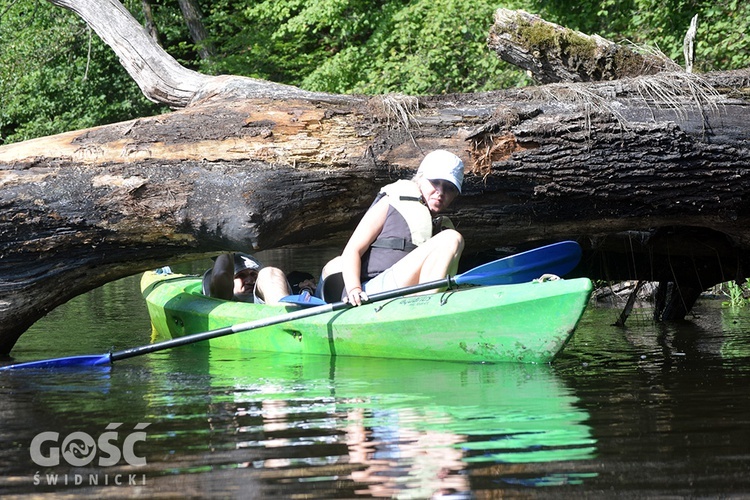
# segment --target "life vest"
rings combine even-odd
[[[428,240],[435,234],[445,228],[453,228],[451,221],[446,217],[440,217],[433,219],[431,213],[423,200],[418,186],[415,182],[408,180],[399,180],[382,188],[372,205],[376,204],[383,196],[387,196],[389,206],[384,225],[379,235],[362,257],[361,276],[363,281],[371,279],[384,271],[400,260],[411,251]]]

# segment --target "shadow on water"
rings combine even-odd
[[[706,300],[696,306],[695,315],[686,321],[667,323],[652,322],[650,310],[643,310],[623,328],[612,327],[617,311],[604,308],[589,309],[571,342],[554,365],[555,371],[580,397],[579,407],[588,413],[598,448],[599,475],[588,484],[591,488],[617,486],[621,492],[645,491],[651,496],[688,496],[696,494],[711,495],[721,492],[750,492],[750,480],[746,473],[750,464],[750,450],[743,443],[750,443],[750,345],[750,318],[748,311],[721,307],[720,301]]]

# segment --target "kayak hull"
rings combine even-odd
[[[468,288],[432,294],[398,298],[330,312],[210,339],[210,347],[245,350],[344,356],[486,362],[546,363],[551,361],[564,346],[572,334],[588,302],[593,287],[589,279],[576,279]],[[156,340],[175,338],[284,314],[299,310],[295,305],[273,306],[243,303],[210,298],[200,294],[200,279],[196,276],[147,272],[142,276],[141,287],[150,315]]]

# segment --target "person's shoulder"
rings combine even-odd
[[[400,193],[404,191],[412,191],[418,189],[417,185],[415,181],[410,179],[400,179],[384,186],[379,190],[379,194],[382,193],[382,194],[391,195],[395,193]]]

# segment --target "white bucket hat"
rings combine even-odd
[[[462,189],[464,164],[458,156],[446,150],[434,150],[426,155],[419,167],[417,173],[422,175],[429,180],[444,180],[450,182],[456,186],[460,194]]]

